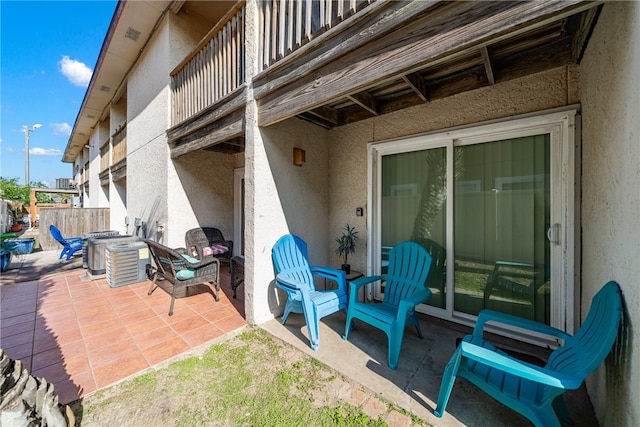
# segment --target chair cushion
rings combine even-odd
[[[176,278],[179,280],[189,280],[195,277],[195,270],[193,269],[183,269],[176,271]],[[190,263],[194,264],[199,262],[199,260],[185,254],[182,254],[183,258]]]
[[[228,252],[229,249],[225,246],[215,244],[211,246],[203,248],[203,256],[211,256],[220,255]]]

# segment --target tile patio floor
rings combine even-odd
[[[4,274],[0,291],[0,346],[9,357],[22,362],[34,377],[42,377],[54,384],[61,403],[68,403],[99,389],[122,380],[132,375],[162,364],[182,354],[205,347],[214,340],[244,327],[244,296],[241,287],[236,300],[232,298],[228,268],[223,266],[221,274],[221,286],[220,301],[216,303],[206,284],[190,288],[190,296],[176,299],[173,316],[168,316],[170,295],[158,287],[151,296],[147,295],[151,281],[111,289],[105,279],[90,280],[82,268],[64,268],[62,273],[22,282],[11,269]]]

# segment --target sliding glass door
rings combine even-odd
[[[573,146],[575,115],[574,111],[542,116],[375,144],[369,146],[372,211],[369,220],[370,262],[372,273],[386,271],[386,255],[391,247],[405,240],[418,241],[432,256],[432,266],[426,285],[433,294],[421,311],[470,323],[482,309],[491,309],[550,324],[569,331],[573,330],[573,226]],[[373,297],[380,297],[385,287],[381,283],[373,291]]]

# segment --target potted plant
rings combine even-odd
[[[343,258],[343,263],[341,267],[346,274],[350,274],[350,264],[348,264],[348,255],[355,253],[355,246],[358,239],[357,232],[354,227],[351,227],[348,223],[344,228],[341,236],[336,238],[337,246],[336,253]]]

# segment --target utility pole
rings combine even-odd
[[[29,126],[23,126],[23,130],[25,134],[25,187],[30,187],[29,174],[29,134],[42,126],[42,124],[34,124],[30,129]]]

